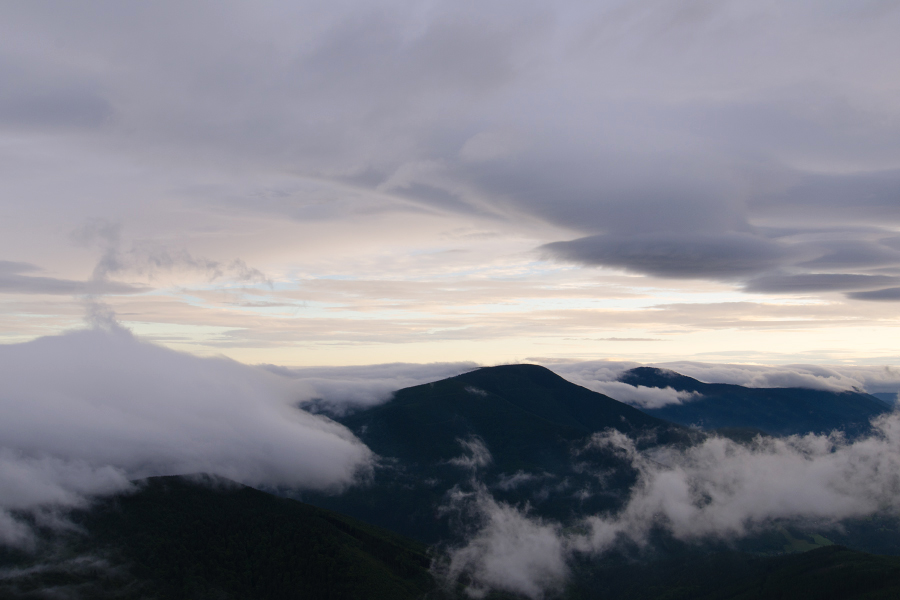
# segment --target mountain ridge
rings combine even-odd
[[[438,381],[398,390],[389,402],[337,418],[382,458],[370,485],[336,495],[305,493],[302,500],[368,521],[430,544],[452,535],[448,516],[436,517],[439,507],[446,505],[451,489],[469,486],[475,473],[498,499],[515,504],[528,501],[537,514],[565,522],[583,511],[603,512],[621,505],[636,473],[629,462],[609,449],[584,450],[593,434],[610,428],[640,440],[640,444],[677,443],[690,439],[694,432],[644,413],[635,408],[568,381],[539,365],[507,365],[483,368]],[[593,475],[604,470],[604,480]]]
[[[670,370],[651,367],[637,367],[621,374],[618,380],[629,385],[656,388],[671,388],[677,391],[698,394],[695,398],[657,408],[642,408],[645,413],[685,426],[699,426],[708,430],[724,428],[754,428],[771,435],[802,435],[807,433],[826,434],[838,429],[853,438],[870,432],[870,420],[891,411],[891,408],[878,398],[864,393],[851,391],[839,392],[806,388],[752,388],[732,384],[706,383]]]

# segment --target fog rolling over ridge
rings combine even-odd
[[[493,588],[537,598],[562,589],[569,575],[571,559],[578,556],[599,556],[624,544],[647,548],[653,531],[663,530],[686,542],[733,541],[780,523],[814,524],[821,532],[839,526],[843,519],[880,515],[894,519],[900,516],[900,415],[893,413],[877,419],[873,435],[849,444],[840,436],[807,435],[778,439],[760,439],[747,446],[716,436],[690,448],[660,447],[650,451],[637,451],[634,440],[618,432],[594,434],[586,446],[610,449],[627,458],[640,475],[623,509],[613,514],[586,515],[575,527],[539,517],[527,504],[511,505],[494,499],[488,487],[476,481],[468,491],[460,490],[450,498],[447,510],[457,510],[479,526],[462,546],[452,549],[442,571],[451,581],[464,577],[476,597]]]
[[[0,397],[0,542],[26,544],[30,536],[26,527],[11,517],[9,511],[84,505],[90,495],[128,489],[130,478],[203,472],[219,475],[245,484],[299,488],[338,488],[352,484],[369,467],[372,453],[341,425],[296,408],[304,390],[288,379],[223,358],[198,358],[142,341],[124,329],[114,327],[78,331],[25,343],[0,346],[0,379],[4,382]]]
[[[403,390],[383,407],[366,410],[342,420],[391,456],[412,456],[412,462],[425,462],[423,455],[435,452],[437,463],[458,466],[457,484],[445,495],[440,512],[454,515],[468,534],[436,568],[451,581],[465,581],[475,596],[496,588],[536,598],[563,588],[574,558],[597,557],[625,546],[647,547],[660,530],[686,543],[731,542],[785,524],[813,526],[824,532],[848,519],[873,516],[895,519],[900,513],[900,416],[883,406],[869,433],[850,441],[840,432],[761,438],[743,444],[711,434],[695,443],[653,443],[658,420],[643,429],[624,423],[633,418],[606,398],[578,390],[537,366],[515,365],[483,369],[426,386]],[[570,446],[569,465],[548,472],[540,468],[513,472],[521,461],[531,451],[540,465],[567,423],[583,422],[589,405],[607,405],[613,428],[586,435]],[[621,506],[596,512],[581,510],[562,518],[548,515],[547,497],[575,497],[587,507],[591,496],[624,497]],[[637,480],[626,489],[615,488],[615,461],[591,459],[593,451],[613,455],[634,471]],[[433,423],[444,423],[452,432],[470,430],[476,437],[458,438],[455,457],[444,456],[448,444]],[[544,440],[531,420],[537,415],[559,424]],[[517,427],[495,427],[487,416],[496,410]],[[595,485],[572,484],[574,473],[588,474]],[[423,445],[419,438],[433,440],[419,455],[414,451]],[[509,501],[511,488],[519,488],[522,494]],[[838,399],[845,393],[819,390]],[[401,436],[397,427],[407,427],[409,436]],[[510,411],[514,404],[525,412]],[[822,368],[821,375],[836,373]]]
[[[129,490],[133,477],[206,472],[251,485],[294,490],[321,490],[340,498],[342,490],[367,491],[372,473],[404,466],[377,456],[349,430],[329,418],[304,411],[303,406],[327,410],[341,418],[365,422],[365,415],[395,402],[390,388],[471,371],[474,364],[394,365],[305,369],[248,366],[223,358],[200,358],[153,345],[113,324],[0,347],[0,375],[5,383],[0,402],[0,543],[27,548],[33,535],[22,516],[31,513],[42,523],[64,522],[66,508],[88,506],[94,496]],[[565,585],[574,557],[601,556],[625,542],[639,548],[650,543],[651,532],[661,530],[683,541],[735,540],[780,522],[814,522],[824,528],[848,519],[875,515],[896,517],[900,512],[900,415],[890,412],[875,420],[871,433],[849,442],[839,434],[761,438],[744,445],[713,435],[692,444],[647,445],[639,428],[633,435],[611,430],[583,433],[570,447],[568,467],[596,481],[591,490],[567,487],[547,473],[510,467],[489,481],[483,477],[489,466],[497,467],[490,438],[469,437],[448,445],[457,455],[437,458],[443,473],[456,473],[458,484],[439,500],[445,514],[454,514],[468,533],[434,567],[450,581],[465,581],[474,595],[496,588],[538,599]],[[526,494],[506,503],[497,495],[530,487],[577,498],[587,507],[590,493],[623,494],[619,509],[576,514],[564,521],[540,515],[541,504]],[[460,375],[458,387],[471,406],[497,401],[490,373],[522,370],[513,365]],[[635,473],[634,485],[622,490],[603,488],[616,480],[607,470],[592,467],[591,452],[611,454]],[[567,365],[584,373],[622,373],[621,363]],[[658,421],[607,398],[604,402],[614,414],[641,416],[652,429]],[[522,432],[499,423],[493,428],[515,446]],[[552,385],[560,379],[539,366],[524,367]],[[843,377],[838,368],[811,375],[807,366],[797,376]],[[590,402],[591,391],[581,390],[579,402]],[[893,386],[888,370],[878,385]],[[523,409],[540,398],[521,399]]]

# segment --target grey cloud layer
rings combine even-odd
[[[0,293],[67,295],[77,295],[134,294],[146,291],[145,287],[131,285],[124,283],[101,280],[77,281],[34,275],[33,273],[41,271],[38,267],[27,263],[4,261],[0,261]]]
[[[702,233],[690,233],[682,234],[659,233],[655,234],[590,236],[567,242],[557,242],[546,245],[542,248],[552,256],[579,263],[620,267],[642,273],[665,277],[687,278],[739,279],[779,266],[790,253],[788,249],[755,236],[745,234],[713,235]]]
[[[900,52],[900,10],[888,2],[837,0],[815,3],[735,0],[716,2],[608,1],[600,3],[488,3],[473,9],[450,2],[324,3],[157,3],[128,8],[107,2],[80,3],[77,8],[36,2],[2,8],[0,128],[40,140],[73,139],[97,152],[117,152],[147,165],[235,169],[254,177],[280,170],[401,196],[434,208],[512,220],[540,219],[571,230],[570,238],[543,247],[555,259],[658,276],[746,282],[748,291],[801,294],[848,292],[850,300],[897,300],[893,278],[900,272],[897,242],[900,151],[894,57]],[[293,203],[209,198],[201,204],[209,206],[299,214]]]

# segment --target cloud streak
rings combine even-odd
[[[28,263],[5,261],[0,261],[0,293],[39,295],[43,294],[56,295],[111,295],[136,294],[148,291],[149,288],[125,283],[100,280],[79,281],[40,276],[32,274],[41,270],[37,267]]]

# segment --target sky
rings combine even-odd
[[[617,381],[622,371],[649,362],[709,382],[896,394],[900,386],[900,99],[900,3],[888,0],[597,0],[590,2],[391,0],[72,2],[23,0],[0,3],[0,381],[0,545],[29,546],[34,533],[19,516],[31,510],[36,523],[100,495],[129,489],[140,476],[202,472],[269,489],[341,490],[367,481],[380,459],[348,430],[327,417],[388,401],[393,391],[490,365],[521,362],[543,363],[571,381],[645,409],[692,400],[674,390],[636,387]],[[739,536],[774,519],[813,518],[828,522],[879,513],[900,515],[900,412],[876,420],[873,435],[854,441],[823,435],[764,441],[747,448],[715,436],[693,447],[642,454],[628,439],[598,433],[588,445],[617,449],[640,477],[620,515],[588,515],[578,532],[498,502],[474,476],[491,449],[465,445],[457,466],[473,470],[472,489],[460,490],[445,506],[482,524],[442,565],[450,578],[465,574],[475,587],[504,589],[536,598],[565,578],[573,555],[605,552],[621,536],[641,543],[658,514],[676,537]]]
[[[15,344],[84,328],[84,323],[113,318],[144,340],[199,356],[225,356],[243,363],[299,367],[436,362],[698,361],[763,364],[897,365],[900,296],[900,6],[887,0],[645,0],[581,2],[306,1],[302,2],[47,2],[31,0],[0,5],[0,343]]]

